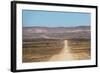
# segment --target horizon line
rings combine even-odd
[[[53,28],[60,27],[64,28],[69,27],[80,27],[89,26],[91,25],[82,25],[80,26],[21,26],[24,27],[44,27]]]

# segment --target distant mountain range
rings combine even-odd
[[[23,27],[23,38],[26,39],[32,38],[30,39],[34,38],[38,38],[53,39],[65,39],[80,38],[85,38],[89,39],[91,35],[90,30],[90,26],[83,26],[69,27],[40,27],[37,26],[33,27]]]

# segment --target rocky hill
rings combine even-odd
[[[36,26],[34,27],[23,27],[23,38],[26,39],[38,38],[51,39],[70,39],[79,38],[82,39],[80,38],[90,39],[91,34],[90,30],[90,26],[84,26],[70,27],[40,27]]]

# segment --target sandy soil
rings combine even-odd
[[[49,61],[57,61],[58,60],[59,61],[64,60],[62,61],[69,60],[73,60],[74,58],[72,55],[68,46],[68,41],[66,39],[64,42],[64,47],[62,51],[58,54],[53,56]]]
[[[23,60],[25,62],[34,62],[49,61],[69,61],[73,60],[71,61],[76,60],[83,60],[90,59],[91,58],[90,51],[90,47],[88,41],[82,41],[78,40],[80,41],[73,40],[71,41],[67,40],[62,41],[64,42],[63,46],[65,46],[59,51],[61,52],[51,55],[52,54],[48,54],[48,50],[44,50],[44,52],[42,49],[42,53],[47,53],[43,55],[42,55],[40,51],[40,54],[35,55],[33,51],[33,53],[29,53],[25,55],[24,53]],[[51,51],[54,52],[56,51],[52,51],[54,50],[54,49]],[[57,52],[57,49],[55,49],[56,50]],[[37,52],[39,52],[38,50]]]
[[[68,41],[66,39],[64,42],[64,47],[60,53],[51,57],[49,61],[62,61],[75,60],[80,60],[84,59],[82,60],[89,59],[90,59],[89,53],[85,52],[84,51],[75,53],[71,52],[72,51],[68,45]],[[78,51],[77,48],[76,50]]]

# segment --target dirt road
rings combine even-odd
[[[48,61],[60,61],[73,60],[74,59],[71,53],[68,45],[68,41],[66,39],[64,42],[64,47],[60,53],[56,55],[55,55]]]
[[[55,55],[50,58],[50,61],[86,60],[85,59],[90,59],[92,57],[90,56],[90,49],[89,50],[90,46],[88,44],[86,44],[86,42],[84,43],[83,42],[77,43],[75,42],[76,43],[72,42],[70,43],[68,42],[68,40],[64,40],[64,46],[61,52],[59,54]],[[69,44],[73,44],[74,43],[75,45],[69,46]],[[83,43],[83,44],[82,44]]]

